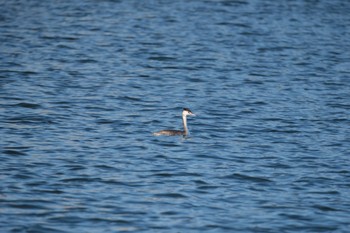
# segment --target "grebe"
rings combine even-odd
[[[173,136],[180,135],[187,136],[189,133],[187,125],[187,117],[188,115],[193,116],[195,116],[195,114],[193,114],[191,110],[187,108],[183,108],[182,115],[182,119],[183,123],[184,131],[178,130],[162,130],[158,132],[153,133],[154,136],[158,136],[162,135],[169,136]]]

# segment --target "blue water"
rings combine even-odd
[[[214,1],[139,1],[135,0],[105,1],[86,0],[42,1],[37,0],[19,1],[0,0],[0,132],[1,136],[0,173],[0,226],[1,232],[224,232],[349,232],[350,226],[350,2],[338,0],[328,1],[272,1],[266,0]],[[181,129],[181,109],[188,106],[197,116],[188,119],[191,135],[187,137],[154,137],[151,133],[163,129]]]

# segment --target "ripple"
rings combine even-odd
[[[176,58],[167,56],[151,56],[147,59],[151,60],[162,61],[176,61]]]
[[[21,102],[23,103],[19,103],[15,105],[12,105],[15,107],[17,106],[20,107],[34,109],[42,108],[41,105],[32,103]]]
[[[176,199],[183,198],[187,198],[187,196],[179,193],[162,193],[158,194],[154,194],[155,197],[160,198],[172,198]]]
[[[328,206],[320,205],[314,205],[313,207],[319,210],[324,211],[339,211],[339,210]]]
[[[253,182],[261,183],[272,182],[270,179],[263,177],[250,176],[238,173],[233,173],[233,174],[222,177],[222,178],[227,179],[235,179],[244,181]]]
[[[23,156],[27,155],[26,153],[16,150],[4,150],[1,152],[8,155],[17,156]]]
[[[22,116],[14,117],[10,117],[6,119],[6,122],[10,123],[21,124],[51,124],[56,123],[49,117],[37,115],[24,115]]]

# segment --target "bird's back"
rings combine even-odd
[[[153,135],[158,136],[162,135],[169,136],[184,135],[185,135],[185,132],[184,131],[176,130],[163,130],[153,133]]]

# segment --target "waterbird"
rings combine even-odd
[[[187,125],[187,116],[195,116],[189,108],[183,108],[182,114],[182,118],[184,130],[163,130],[153,133],[154,136],[159,136],[163,135],[168,136],[172,136],[181,135],[186,136],[190,133],[189,132]]]

